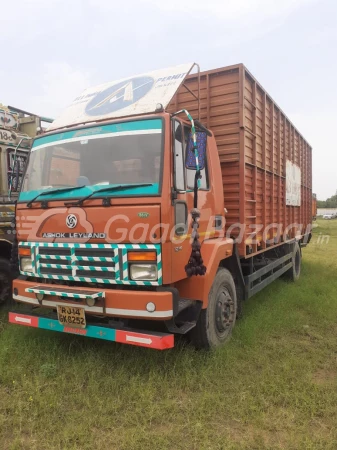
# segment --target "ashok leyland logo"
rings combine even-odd
[[[85,108],[85,113],[90,116],[105,115],[119,110],[129,106],[138,101],[150,91],[154,83],[154,79],[149,76],[143,76],[129,79],[113,85],[102,91],[97,93],[90,101]]]
[[[69,214],[66,219],[66,225],[70,228],[72,229],[76,227],[77,223],[77,217],[73,214]]]

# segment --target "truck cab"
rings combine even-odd
[[[195,324],[203,303],[207,298],[207,288],[197,280],[187,277],[185,268],[191,255],[191,216],[188,212],[193,209],[195,170],[185,168],[185,157],[191,133],[191,123],[164,112],[66,129],[49,133],[35,139],[17,206],[17,234],[20,262],[20,277],[14,281],[13,300],[53,309],[61,305],[83,308],[88,321],[100,319],[129,325],[130,320],[159,320],[171,331],[184,327],[185,332]],[[198,203],[201,207],[198,232],[200,242],[222,236],[224,209],[218,155],[214,136],[207,136],[207,161],[201,173],[201,182],[198,191]],[[226,247],[227,255],[232,254],[233,240],[225,239],[220,242]],[[211,248],[206,257],[214,257]]]

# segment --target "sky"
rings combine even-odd
[[[202,71],[243,62],[313,147],[313,191],[323,200],[337,192],[337,57],[337,0],[196,0],[192,2],[181,0],[125,0],[117,2],[110,0],[17,0],[2,3],[0,19],[1,43],[0,82],[0,103],[15,106],[36,114],[55,118],[73,99],[89,86],[191,61],[199,62]]]

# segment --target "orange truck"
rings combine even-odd
[[[174,335],[186,335],[196,348],[213,348],[226,342],[230,336],[244,301],[281,276],[297,281],[301,268],[301,248],[310,241],[312,216],[312,166],[311,147],[261,86],[242,64],[203,72],[194,63],[179,66],[105,84],[85,90],[51,125],[44,135],[35,139],[16,209],[19,276],[13,282],[13,307],[9,315],[10,323],[159,349],[174,347]]]

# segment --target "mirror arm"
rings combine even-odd
[[[203,125],[201,123],[199,120],[194,120],[194,122],[197,128],[198,128],[203,131],[208,135],[206,136],[212,137],[212,132]]]

